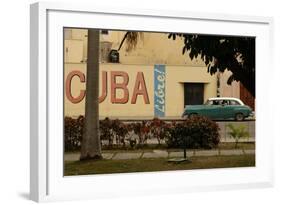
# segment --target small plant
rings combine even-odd
[[[248,131],[247,131],[245,126],[244,125],[236,126],[232,125],[234,124],[228,124],[227,126],[230,130],[231,131],[227,133],[231,136],[229,137],[232,137],[235,141],[235,148],[239,147],[238,146],[239,140],[242,138],[249,138],[249,136],[250,136]]]

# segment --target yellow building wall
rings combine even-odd
[[[83,59],[83,41],[81,40],[65,40],[64,43],[65,46],[64,51],[64,62],[73,63],[81,63],[81,62]]]
[[[145,119],[154,117],[154,66],[140,65],[105,64],[100,64],[100,96],[101,94],[101,75],[102,71],[107,71],[107,97],[100,105],[100,117],[102,118],[106,117],[130,119]],[[207,98],[216,96],[216,76],[212,76],[208,74],[205,67],[170,66],[166,66],[165,111],[166,118],[175,117],[181,117],[184,107],[184,92],[183,83],[189,82],[190,83],[204,83],[204,102]],[[123,71],[128,73],[129,79],[128,87],[129,93],[129,101],[125,104],[112,104],[111,101],[110,71]],[[136,105],[131,103],[137,72],[143,72],[149,99],[149,104],[145,104],[142,94],[137,97]],[[85,98],[79,103],[75,104],[69,101],[65,94],[65,116],[75,116],[84,115]],[[86,64],[65,64],[65,82],[69,73],[74,70],[80,71],[86,75]],[[81,89],[85,89],[85,83],[81,83],[79,77],[73,77],[71,87],[73,97],[74,96],[78,96]],[[123,91],[118,89],[117,97],[123,97]]]
[[[126,45],[125,43],[120,51],[120,62],[126,64],[153,64],[178,65],[201,66],[205,66],[204,62],[200,58],[192,60],[189,57],[187,51],[183,56],[182,51],[184,45],[183,38],[178,37],[174,40],[168,38],[168,33],[145,33],[144,31],[142,41],[141,38],[138,42],[136,49],[129,52],[126,51]],[[121,41],[116,39],[112,38],[111,41]]]
[[[233,97],[240,98],[240,83],[236,81],[233,81],[230,86],[229,84],[228,86],[227,82],[228,78],[232,75],[232,72],[227,70],[223,73],[221,73],[219,74],[220,78],[220,96],[223,97]]]
[[[103,117],[126,117],[124,118],[135,116],[151,116],[154,110],[153,109],[154,102],[153,95],[153,66],[149,66],[141,65],[143,66],[133,65],[127,66],[119,64],[100,64],[100,90],[99,97],[101,94],[101,87],[102,83],[101,76],[102,71],[107,71],[107,96],[104,101],[100,105],[100,115],[103,119]],[[129,79],[128,87],[129,93],[129,99],[128,103],[124,104],[111,104],[111,79],[110,72],[112,71],[124,71],[128,73]],[[142,95],[138,96],[137,99],[136,104],[131,104],[131,101],[136,78],[137,72],[143,72],[148,94],[149,98],[150,104],[145,104],[144,100]],[[85,111],[85,98],[79,103],[75,104],[71,102],[67,99],[65,94],[65,116],[76,116],[83,115]],[[86,64],[65,64],[65,82],[67,77],[67,76],[71,71],[76,70],[80,71],[86,75]],[[85,83],[81,83],[79,77],[74,77],[72,81],[72,85],[71,87],[73,96],[78,96],[81,89],[85,89]],[[123,91],[119,89],[117,91],[117,97],[123,97]],[[117,81],[121,82],[122,79],[116,77]]]
[[[210,97],[216,97],[216,75],[212,76],[207,72],[206,67],[176,66],[167,66],[166,69],[166,113],[167,116],[181,116],[184,106],[184,83],[204,83],[204,102]]]
[[[203,61],[199,58],[191,60],[186,52],[182,56],[183,39],[178,37],[176,40],[168,39],[168,33],[162,33],[142,32],[142,37],[138,41],[136,48],[129,52],[125,50],[127,46],[125,42],[122,48],[119,52],[120,59],[120,63],[106,63],[100,62],[100,82],[102,71],[107,71],[107,97],[100,105],[100,118],[108,117],[127,118],[132,119],[141,118],[139,119],[152,118],[154,115],[154,64],[162,64],[166,65],[165,112],[166,117],[180,117],[184,108],[184,83],[204,83],[204,102],[207,98],[216,96],[217,83],[216,75],[211,76],[207,71],[207,69]],[[67,36],[65,40],[65,65],[64,63],[65,81],[68,74],[73,70],[80,71],[86,75],[87,43],[87,29],[68,29]],[[110,97],[111,90],[110,85],[110,71],[123,71],[128,73],[129,79],[128,90],[129,88],[129,101],[125,104],[111,104]],[[143,72],[150,103],[146,105],[142,96],[138,96],[136,104],[131,103],[132,96],[136,78],[137,72]],[[110,42],[112,45],[111,49],[118,49],[119,46],[126,32],[120,31],[109,31],[108,35],[100,34],[101,48],[103,42]],[[84,115],[84,109],[85,99],[76,104],[69,101],[65,95],[64,101],[65,101],[64,108],[66,116],[75,116]],[[71,90],[73,96],[78,96],[81,90],[85,90],[85,83],[81,83],[76,75],[72,80]],[[117,96],[122,96],[123,94],[121,90],[117,90]],[[100,94],[101,92],[101,81],[100,83]]]
[[[130,51],[126,51],[126,40],[119,52],[120,59],[120,63],[125,64],[130,64],[153,65],[157,64],[174,65],[183,65],[205,67],[204,62],[199,58],[191,60],[188,55],[190,54],[187,51],[183,56],[182,51],[184,45],[183,38],[178,37],[174,40],[168,38],[168,33],[164,33],[142,32],[142,38],[139,38],[136,48]],[[87,59],[87,29],[71,29],[71,38],[75,44],[77,40],[83,41],[83,54],[81,58],[81,53],[76,51],[76,58],[80,58],[83,60]],[[121,42],[126,32],[122,31],[109,31],[108,34],[100,34],[100,42],[102,47],[102,42],[112,42],[112,49],[118,49]]]

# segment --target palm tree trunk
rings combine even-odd
[[[99,91],[99,30],[93,29],[88,29],[88,55],[87,66],[86,87],[85,110],[85,115],[84,130],[82,139],[80,160],[95,159],[102,159],[101,151],[101,147],[99,129],[99,103],[98,99]]]

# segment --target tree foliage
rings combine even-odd
[[[223,72],[226,70],[233,72],[226,83],[230,84],[234,81],[238,81],[242,83],[252,95],[255,98],[255,38],[253,37],[224,36],[220,35],[205,35],[191,34],[175,33],[171,33],[167,36],[175,41],[177,37],[183,38],[183,43],[182,54],[189,52],[189,56],[192,60],[199,57],[203,60],[208,69],[206,70],[212,75],[219,71],[219,72]],[[135,48],[137,44],[138,40],[143,38],[143,32],[138,32],[129,31],[125,33],[118,49],[119,51],[126,40],[127,46],[126,50],[129,51]]]
[[[214,35],[183,34],[179,33],[170,33],[168,37],[174,40],[178,37],[183,38],[184,45],[183,46],[182,53],[189,52],[189,57],[192,59],[200,57],[204,62],[208,69],[208,71],[211,75],[217,72],[223,72],[226,70],[233,72],[226,83],[230,84],[234,81],[240,81],[255,98],[255,37],[224,36]]]
[[[130,31],[126,32],[119,46],[118,51],[122,48],[122,46],[126,40],[127,48],[126,46],[126,51],[129,52],[136,48],[137,44],[140,41],[138,40],[143,40],[143,32],[139,32]]]

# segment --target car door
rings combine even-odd
[[[235,115],[238,113],[236,112],[241,112],[241,110],[243,110],[240,103],[235,100],[230,100],[230,105],[229,105],[231,112],[228,114],[230,115],[229,118],[235,118]],[[243,111],[242,113],[244,114]]]
[[[205,106],[204,114],[212,119],[218,119],[220,115],[219,113],[220,107],[219,100],[212,100],[209,104]]]
[[[217,119],[226,119],[230,118],[231,114],[231,107],[229,105],[229,101],[227,100],[220,100],[219,102],[219,106],[217,110]]]
[[[233,118],[234,108],[235,108],[234,105],[231,104],[230,100],[225,100],[225,102],[223,102],[222,114],[222,118],[225,119]]]

